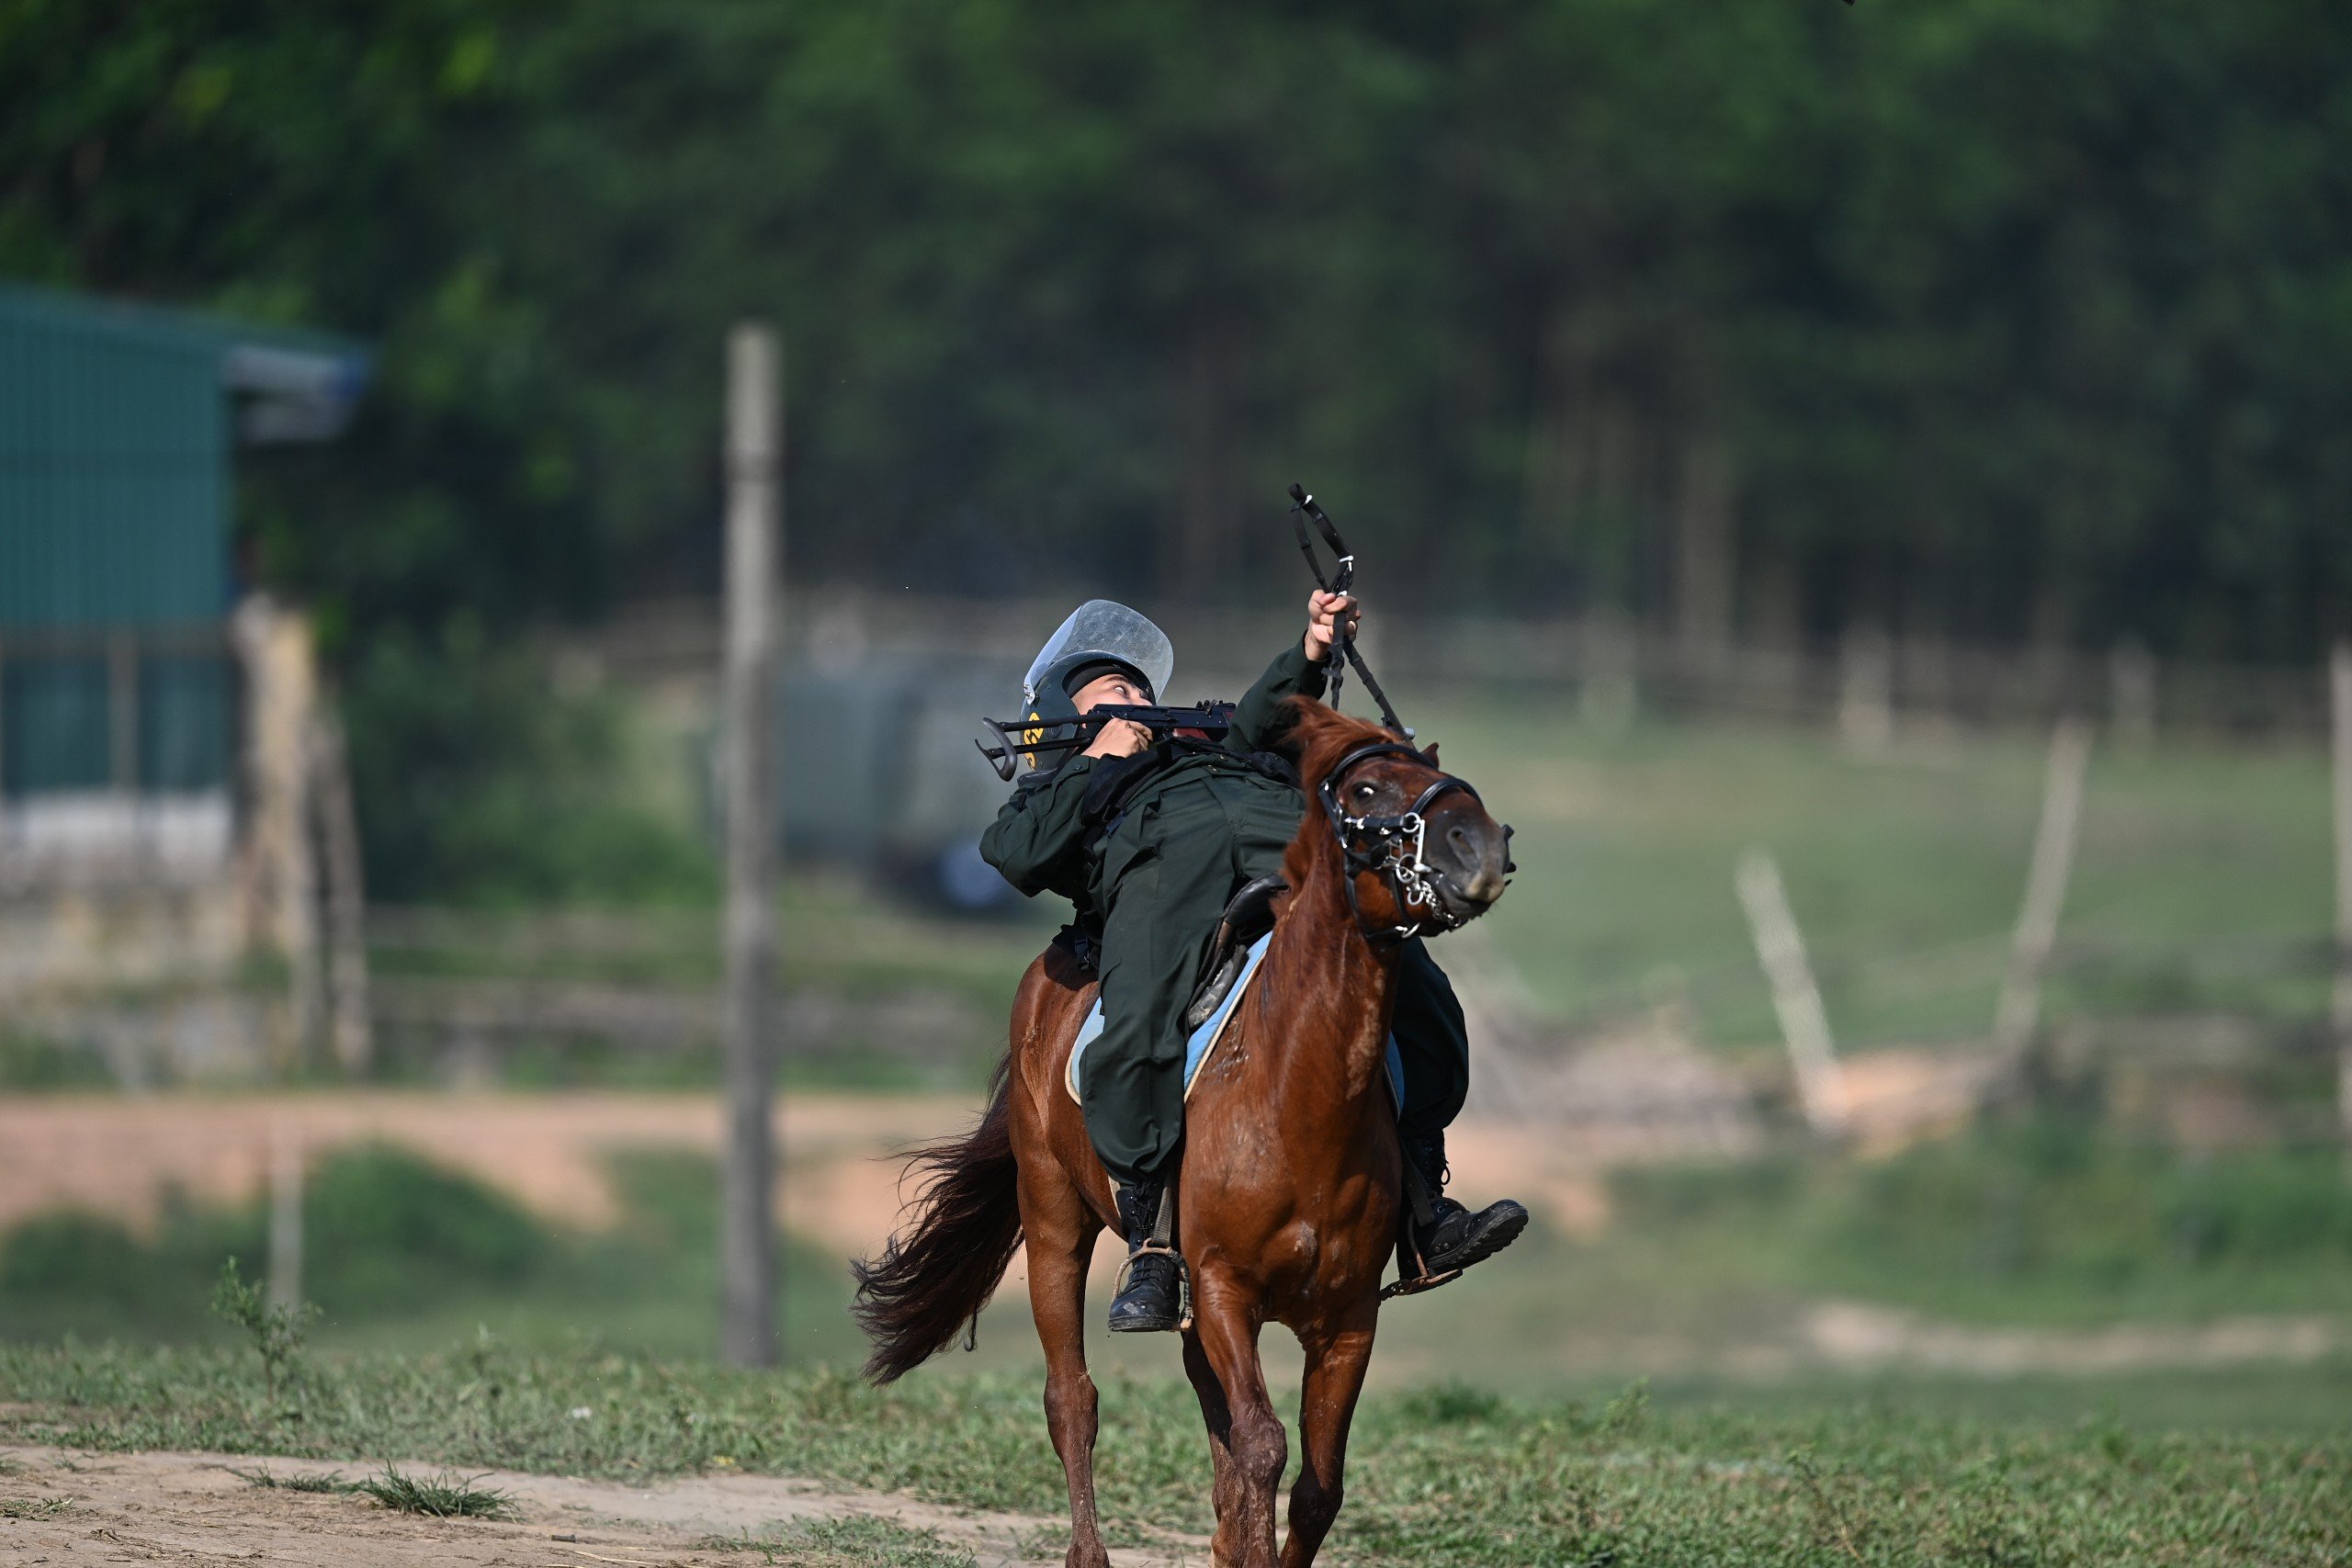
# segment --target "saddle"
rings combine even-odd
[[[1246,967],[1253,942],[1270,931],[1274,922],[1272,902],[1289,886],[1279,875],[1270,875],[1249,882],[1232,896],[1220,919],[1204,972],[1182,1018],[1187,1031],[1196,1030],[1212,1017],[1228,996]]]
[[[1253,979],[1272,939],[1272,900],[1287,886],[1278,877],[1266,877],[1248,885],[1230,900],[1213,942],[1206,973],[1182,1016],[1188,1035],[1182,1077],[1186,1097],[1223,1034],[1232,1014]],[[1068,1060],[1063,1081],[1073,1101],[1080,1099],[1081,1068],[1088,1047],[1103,1031],[1104,1016],[1099,996],[1084,1014]],[[1392,1032],[1385,1050],[1388,1086],[1395,1103],[1403,1104],[1403,1067],[1399,1048]]]

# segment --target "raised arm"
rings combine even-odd
[[[1338,625],[1343,620],[1352,627],[1361,615],[1353,596],[1317,592],[1309,597],[1307,628],[1301,639],[1280,653],[1236,706],[1234,739],[1242,749],[1251,750],[1283,750],[1287,717],[1283,704],[1290,695],[1321,698],[1329,687],[1323,666]]]

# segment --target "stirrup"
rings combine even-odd
[[[1402,1159],[1406,1204],[1400,1218],[1400,1242],[1396,1250],[1399,1278],[1381,1291],[1379,1299],[1384,1300],[1426,1292],[1460,1278],[1464,1269],[1459,1267],[1441,1272],[1432,1272],[1419,1241],[1419,1230],[1435,1223],[1433,1196],[1425,1179],[1410,1158]],[[1409,1257],[1411,1267],[1409,1274],[1406,1263]]]
[[[1435,1289],[1460,1278],[1464,1271],[1463,1267],[1432,1273],[1413,1233],[1413,1228],[1408,1218],[1404,1247],[1399,1249],[1399,1278],[1380,1292],[1380,1300],[1413,1295]],[[1403,1265],[1408,1250],[1416,1272],[1408,1278],[1406,1274]]]
[[[1188,1269],[1181,1253],[1174,1247],[1155,1239],[1149,1239],[1131,1248],[1113,1279],[1113,1300],[1124,1292],[1131,1278],[1135,1262],[1140,1258],[1157,1256],[1170,1258],[1175,1265],[1177,1292],[1177,1333],[1190,1332],[1193,1325],[1193,1304]]]

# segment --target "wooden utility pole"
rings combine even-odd
[[[2020,1089],[2026,1054],[2039,1021],[2042,983],[2054,943],[2079,840],[2081,804],[2090,747],[2090,730],[2081,720],[2068,716],[2054,727],[2048,753],[2042,809],[2030,860],[2028,884],[2014,934],[2009,963],[1996,1007],[1994,1033],[1997,1071],[1994,1082],[2000,1092],[2013,1094]]]
[[[273,1123],[269,1154],[268,1298],[273,1306],[298,1307],[302,1300],[303,1247],[303,1152],[301,1134],[290,1117],[281,1115]]]
[[[1774,856],[1758,847],[1742,856],[1736,872],[1736,887],[1750,925],[1759,960],[1767,976],[1806,1119],[1815,1134],[1830,1136],[1843,1129],[1846,1112],[1843,1081],[1818,989]]]
[[[775,813],[772,670],[780,543],[782,422],[778,340],[766,325],[744,321],[731,332],[728,350],[726,642],[722,680],[726,885],[723,939],[727,992],[725,1055],[728,1133],[721,1216],[721,1352],[728,1362],[750,1366],[773,1365],[778,1356],[775,1301],[773,1074],[770,1050],[775,967]]]
[[[2335,977],[2331,1013],[2337,1048],[2339,1071],[2339,1114],[2348,1170],[2352,1170],[2352,643],[2339,641],[2333,647],[2330,661],[2334,816],[2337,904]]]

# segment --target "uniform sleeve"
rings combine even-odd
[[[1295,641],[1277,656],[1238,705],[1234,716],[1234,738],[1243,750],[1279,750],[1288,718],[1283,704],[1293,694],[1320,699],[1328,688],[1323,664],[1307,659],[1301,642]]]
[[[979,840],[982,857],[1026,897],[1054,890],[1074,898],[1082,897],[1085,881],[1085,822],[1081,807],[1095,759],[1075,756],[1036,785],[1015,790]]]

